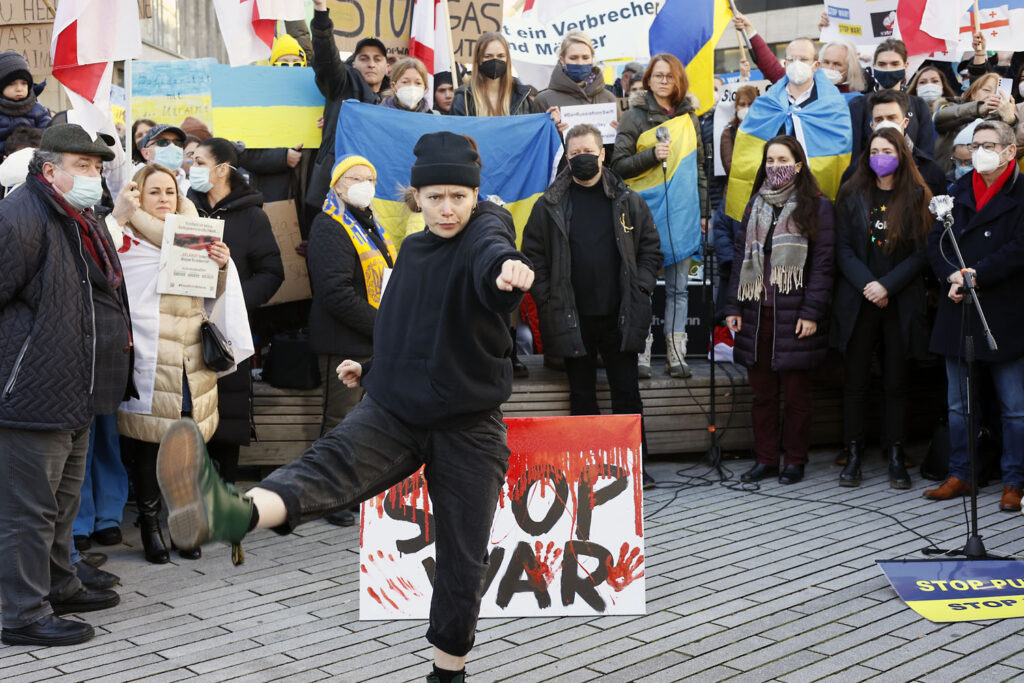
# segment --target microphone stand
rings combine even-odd
[[[722,450],[719,443],[719,435],[717,430],[716,399],[716,365],[714,345],[715,316],[716,312],[715,301],[713,294],[713,285],[715,266],[715,246],[710,234],[712,229],[709,218],[709,225],[702,235],[702,242],[704,299],[707,318],[709,322],[709,345],[710,349],[709,370],[709,389],[710,397],[707,429],[710,437],[710,445],[705,457],[708,464],[717,471],[720,481],[725,481],[727,476],[722,467]]]
[[[973,335],[966,333],[964,341],[964,357],[967,367],[967,444],[970,478],[970,496],[971,504],[969,536],[963,548],[948,552],[952,555],[962,555],[969,559],[996,559],[987,554],[978,527],[977,499],[978,499],[976,451],[975,392],[975,363],[976,359]],[[976,293],[973,277],[968,270],[952,228],[953,220],[952,215],[948,213],[941,217],[944,227],[942,239],[948,238],[952,246],[963,277],[963,303],[971,302],[978,315],[986,342],[990,350],[995,352],[998,348]]]

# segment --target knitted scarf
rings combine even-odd
[[[776,287],[779,293],[786,294],[803,286],[803,276],[808,247],[807,238],[801,235],[791,216],[796,207],[797,201],[793,183],[774,191],[764,182],[754,200],[748,220],[744,253],[737,298],[743,301],[760,301],[764,292],[765,243],[773,222],[773,207],[782,207],[771,241],[771,260],[770,283]]]
[[[362,268],[366,289],[368,302],[375,308],[379,308],[383,287],[383,276],[385,269],[389,268],[388,262],[383,256],[374,241],[370,239],[362,225],[350,213],[332,189],[328,194],[323,207],[323,211],[344,227],[356,250]],[[374,221],[377,234],[384,243],[391,263],[395,262],[397,252],[390,239],[378,222]]]
[[[37,101],[36,95],[30,88],[29,95],[25,98],[21,100],[13,100],[0,95],[0,114],[14,118],[26,116],[33,108]]]
[[[96,255],[98,263],[111,287],[115,292],[122,285],[123,275],[117,253],[104,227],[100,225],[93,210],[79,211],[69,204],[42,175],[34,176],[41,190],[49,196],[65,214],[74,220],[83,234],[89,239],[92,249]]]

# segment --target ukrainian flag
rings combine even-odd
[[[307,148],[316,148],[320,146],[322,134],[316,123],[323,111],[324,99],[315,84],[313,68],[307,67],[241,66],[212,65],[210,69],[211,79],[212,129],[218,137],[243,141],[247,147],[260,149],[296,146],[301,143]]]
[[[645,200],[652,213],[659,235],[666,266],[684,260],[698,251],[700,243],[700,198],[698,192],[697,148],[699,137],[690,114],[672,118],[664,124],[671,135],[670,155],[664,170],[660,163],[639,176],[626,180],[627,184]],[[655,127],[639,135],[637,142],[637,153],[658,145]]]
[[[378,174],[374,207],[375,215],[396,244],[407,234],[423,227],[422,214],[411,214],[402,202],[402,188],[409,185],[411,168],[415,160],[413,149],[420,137],[428,132],[449,131],[470,136],[477,142],[482,162],[480,197],[499,196],[515,219],[518,243],[534,203],[547,188],[562,150],[561,141],[556,128],[547,114],[500,117],[451,117],[401,111],[350,100],[342,104],[337,126],[335,154],[337,159],[352,154],[363,156],[374,164]]]
[[[698,116],[714,106],[714,49],[733,16],[727,0],[666,0],[649,28],[649,48],[652,55],[662,52],[672,53],[686,66],[691,92],[699,99]]]
[[[736,135],[728,188],[726,213],[736,220],[742,220],[743,213],[752,193],[754,180],[761,163],[765,143],[782,130],[798,139],[808,158],[811,170],[823,192],[833,200],[837,194],[842,174],[850,164],[852,151],[852,127],[847,100],[819,69],[813,76],[818,97],[807,106],[791,105],[786,87],[789,78],[784,78],[755,100]]]

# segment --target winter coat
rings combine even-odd
[[[544,111],[537,106],[535,101],[531,101],[530,97],[531,87],[522,83],[518,79],[514,78],[510,105],[509,110],[510,115],[518,115],[540,113]],[[472,96],[472,87],[470,83],[458,88],[455,93],[450,109],[450,115],[461,116],[477,116],[476,106]]]
[[[945,295],[948,291],[947,278],[957,268],[947,263],[946,257],[953,259],[953,251],[947,239],[942,239],[943,223],[937,222],[929,236],[928,254],[932,269],[943,287],[931,338],[930,351],[949,357],[961,357],[964,335],[972,334],[977,359],[999,363],[1011,361],[1024,356],[1024,318],[1021,314],[1021,299],[1024,292],[1024,179],[1016,168],[1013,174],[995,196],[978,213],[973,192],[973,172],[962,177],[950,190],[955,202],[952,214],[954,230],[966,265],[977,270],[976,281],[980,300],[993,335],[999,347],[997,352],[990,351],[983,336],[980,323],[972,305],[954,303]],[[966,314],[966,324],[961,326],[962,314]]]
[[[925,301],[926,291],[923,275],[927,265],[926,245],[907,246],[889,256],[891,268],[886,275],[879,277],[874,276],[868,266],[870,244],[869,203],[867,195],[851,193],[843,197],[836,208],[837,223],[836,234],[836,265],[838,269],[832,314],[831,343],[843,353],[853,333],[862,306],[874,306],[863,297],[863,289],[868,283],[876,280],[888,291],[890,304],[897,307],[901,333],[909,357],[922,359],[927,355],[927,321],[925,315]]]
[[[217,374],[204,364],[199,328],[205,317],[204,298],[159,293],[159,311],[156,317],[157,332],[147,331],[149,336],[156,338],[156,366],[151,411],[149,415],[118,409],[117,426],[119,434],[144,442],[159,443],[171,424],[181,417],[183,391],[183,372],[187,379],[192,405],[192,418],[198,425],[205,441],[209,441],[219,424],[218,409]],[[164,222],[138,209],[128,224],[136,240],[144,240],[159,248],[162,244]],[[227,271],[223,269],[219,272],[217,296],[222,294],[225,287]],[[143,317],[136,306],[135,328],[141,334],[140,321],[153,319],[148,316]],[[198,215],[193,205],[186,202],[181,215]]]
[[[646,93],[644,99],[624,114],[620,121],[612,157],[611,168],[621,177],[626,179],[633,178],[660,164],[655,155],[653,146],[637,154],[637,140],[641,134],[666,122],[669,118],[660,107],[651,93]],[[703,145],[697,144],[698,191],[700,199],[702,217],[710,217],[711,211],[708,190],[708,182],[705,170],[705,157]],[[690,115],[696,135],[701,136],[701,128],[693,109],[692,104],[686,97],[677,105],[673,116]]]
[[[78,430],[90,425],[98,407],[95,400],[104,384],[103,392],[124,401],[133,395],[132,370],[133,352],[127,341],[130,321],[123,320],[122,305],[125,312],[129,306],[123,285],[114,293],[82,244],[79,226],[42,190],[40,179],[32,178],[0,202],[0,336],[0,427],[34,430]],[[109,386],[115,376],[104,369],[116,360],[122,363],[124,354],[129,355],[123,387]],[[117,348],[99,342],[117,338]]]
[[[951,104],[942,108],[935,113],[934,121],[937,137],[935,148],[938,162],[946,173],[953,169],[952,155],[955,138],[964,128],[977,119],[992,121],[1003,121],[998,111],[989,111],[986,115],[979,112],[982,102],[973,101],[960,104]],[[1013,125],[1017,125],[1021,122],[1017,120]]]
[[[560,357],[586,356],[571,278],[571,252],[569,236],[572,211],[569,189],[574,181],[569,171],[563,171],[535,204],[523,233],[523,254],[534,264],[535,278],[530,292],[538,306],[541,334],[545,354]],[[618,275],[620,298],[618,321],[622,352],[643,352],[652,317],[651,297],[663,259],[658,233],[646,202],[612,171],[604,169],[601,181],[605,194],[613,201],[611,214],[621,265]]]
[[[373,350],[373,331],[378,309],[373,307],[367,299],[367,289],[359,256],[345,227],[325,213],[321,213],[314,219],[310,232],[307,261],[313,297],[309,318],[309,334],[310,348],[314,353],[360,357],[371,357]]]
[[[931,158],[935,159],[935,128],[933,124],[930,107],[926,101],[916,95],[909,95],[910,109],[907,114],[909,122],[905,132],[913,143],[915,148],[919,148]],[[853,137],[851,158],[855,159],[859,157],[865,143],[871,134],[871,112],[867,105],[868,96],[858,96],[849,100]]]
[[[371,104],[379,104],[380,98],[372,90],[355,67],[342,62],[334,38],[334,27],[327,10],[315,11],[310,26],[314,49],[313,63],[316,85],[325,98],[322,140],[315,161],[305,200],[306,204],[319,210],[329,190],[331,173],[335,164],[335,138],[338,118],[342,104],[345,100],[354,99]]]
[[[231,252],[231,258],[238,271],[247,310],[252,321],[254,311],[273,297],[285,277],[278,246],[272,232],[269,220],[262,209],[263,195],[246,185],[234,189],[214,207],[210,207],[206,194],[190,190],[188,197],[195,205],[201,216],[224,219],[224,240]],[[218,383],[220,424],[212,440],[248,446],[250,435],[251,383],[250,361],[238,365],[235,372],[220,379]]]
[[[617,101],[614,95],[605,88],[602,70],[595,65],[591,71],[597,76],[585,89],[571,79],[561,67],[556,65],[552,72],[549,83],[548,88],[540,92],[534,100],[534,105],[538,111],[543,112],[554,106],[558,107],[607,103],[612,103]]]
[[[786,294],[774,291],[774,332],[772,369],[776,371],[809,370],[816,368],[824,359],[828,348],[828,313],[834,273],[834,212],[832,203],[826,197],[819,197],[817,238],[809,242],[802,287]],[[725,310],[725,316],[742,316],[741,330],[736,334],[734,352],[735,361],[749,368],[755,364],[758,329],[763,298],[757,301],[738,301],[737,296],[744,255],[747,229],[754,198],[746,207],[740,229],[736,233],[733,249],[732,267]],[[815,321],[818,325],[817,333],[804,339],[798,339],[795,332],[798,319]]]
[[[45,129],[52,120],[46,107],[36,101],[36,94],[31,91],[26,99],[21,101],[14,101],[0,96],[0,160],[6,155],[5,146],[6,140],[15,129],[24,126],[40,129]]]
[[[266,203],[294,198],[298,185],[297,169],[290,168],[287,163],[288,148],[251,149],[247,148],[239,154],[239,165],[250,173],[250,184],[262,194]]]

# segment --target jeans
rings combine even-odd
[[[4,629],[24,627],[52,613],[50,601],[67,599],[83,588],[70,561],[73,522],[77,513],[84,475],[90,428],[86,427],[75,431],[41,431],[0,428],[0,558],[0,610]]]
[[[599,351],[604,362],[611,395],[613,414],[643,414],[643,407],[638,384],[637,353],[620,352],[622,340],[615,315],[595,317],[587,316],[580,317],[580,329],[586,351],[585,356],[564,358],[570,386],[570,415],[600,415],[596,394],[596,359]],[[648,455],[645,432],[642,428],[643,448],[644,457]]]
[[[991,377],[1002,412],[1003,448],[1001,463],[1003,486],[1024,486],[1024,357],[1001,363],[975,363],[976,376],[987,372]],[[954,476],[963,481],[970,482],[967,446],[967,363],[960,358],[946,357],[946,366],[948,387],[949,425],[951,448],[949,467],[949,476]]]
[[[688,282],[691,259],[687,258],[664,268],[665,290],[665,319],[664,330],[666,335],[673,333],[685,333],[686,329],[688,309]]]
[[[73,535],[86,536],[97,530],[120,526],[128,492],[128,480],[126,471],[122,462],[116,423],[116,414],[94,417],[89,443],[79,510],[73,526]]]
[[[300,458],[278,469],[257,486],[278,494],[284,501],[287,513],[286,523],[274,531],[287,534],[300,524],[343,510],[389,489],[424,466],[436,525],[435,546],[436,564],[427,641],[449,654],[462,657],[472,649],[486,575],[491,525],[508,466],[507,430],[497,409],[485,419],[462,429],[446,431],[414,428],[389,413],[367,394],[336,428],[311,445]]]
[[[748,371],[748,379],[753,395],[751,415],[754,440],[754,452],[758,463],[774,466],[780,463],[780,444],[785,464],[802,465],[808,462],[812,416],[811,375],[810,371],[776,371],[772,369],[773,339],[775,333],[774,308],[762,305],[761,320],[757,341],[757,362]],[[780,441],[780,390],[785,402]]]
[[[864,300],[847,346],[844,361],[843,434],[845,442],[858,441],[863,442],[865,403],[871,376],[871,364],[876,345],[881,342],[881,358],[884,398],[881,439],[883,449],[903,442],[905,434],[907,383],[906,345],[901,334],[899,315],[895,300],[885,308],[880,308]]]

